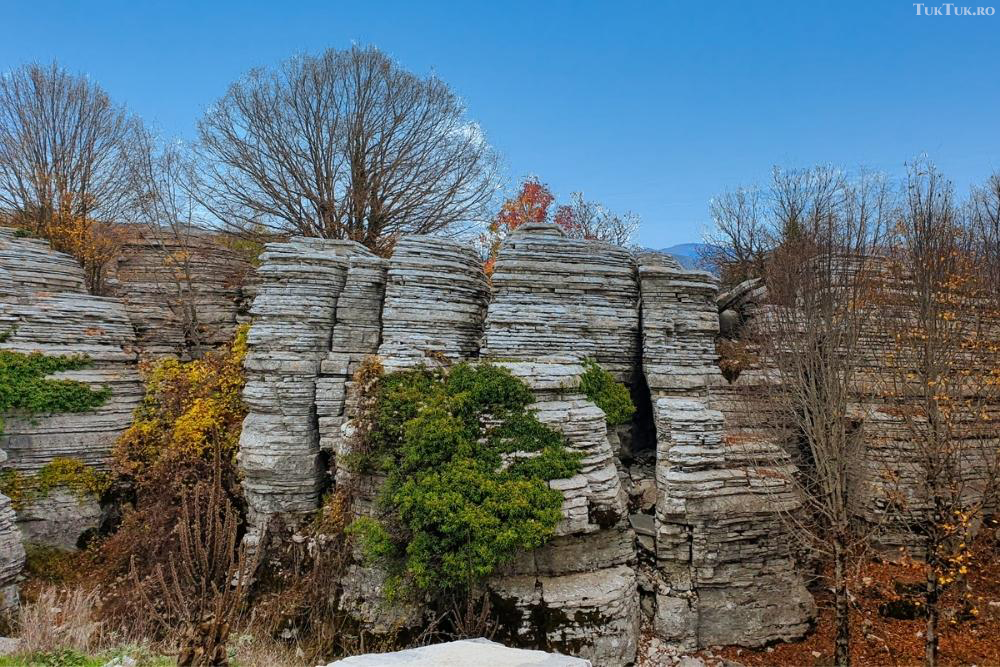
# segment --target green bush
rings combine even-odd
[[[70,413],[90,411],[102,405],[110,395],[110,388],[93,389],[82,382],[65,379],[53,379],[45,377],[53,373],[81,369],[90,365],[90,360],[82,356],[48,356],[38,353],[26,354],[0,349],[0,434],[3,427],[2,415],[14,414],[26,416],[49,413]]]
[[[548,481],[572,476],[580,470],[580,454],[566,449],[562,435],[537,420],[526,408],[534,399],[530,390],[507,370],[493,365],[460,364],[447,371],[413,370],[384,375],[374,387],[377,396],[369,416],[373,423],[354,463],[364,469],[381,471],[388,476],[379,498],[379,516],[356,520],[350,531],[360,536],[367,557],[386,566],[392,575],[390,594],[408,591],[447,593],[464,591],[512,560],[519,551],[539,547],[551,537],[561,517],[562,494],[548,487]]]
[[[635,412],[636,408],[632,401],[628,388],[624,385],[615,381],[614,377],[594,360],[588,359],[583,362],[585,371],[582,377],[581,388],[583,392],[588,398],[605,412],[607,423],[612,426],[627,423]]]

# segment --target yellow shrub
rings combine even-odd
[[[183,363],[175,359],[166,359],[146,367],[146,392],[132,425],[117,442],[113,452],[114,467],[119,474],[136,477],[161,460],[203,457],[218,447],[222,458],[231,460],[235,456],[241,424],[246,412],[241,396],[245,381],[241,366],[247,350],[246,341],[247,326],[239,329],[228,349],[210,352],[200,359]]]

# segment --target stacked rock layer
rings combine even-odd
[[[605,414],[579,391],[583,369],[578,356],[548,356],[529,361],[499,362],[534,391],[537,401],[529,407],[541,422],[564,434],[567,447],[582,454],[582,470],[572,478],[550,481],[550,486],[563,494],[563,519],[556,527],[556,537],[543,547],[523,554],[509,570],[491,583],[495,603],[502,611],[504,623],[499,632],[506,640],[586,657],[598,665],[624,665],[635,661],[640,621],[636,580],[634,535],[627,522],[626,499],[608,437]]]
[[[92,467],[105,468],[112,444],[128,426],[141,395],[134,330],[119,300],[87,294],[82,269],[73,257],[52,250],[47,242],[21,237],[12,230],[0,229],[0,349],[21,353],[87,357],[91,362],[86,368],[59,373],[57,377],[84,382],[95,389],[108,388],[112,391],[106,402],[91,412],[67,414],[4,415],[0,449],[3,453],[3,466],[22,475],[33,475],[57,458],[72,458]],[[0,607],[17,599],[12,582],[24,561],[20,532],[30,541],[74,548],[80,534],[97,526],[100,510],[96,498],[84,498],[55,489],[47,496],[26,501],[16,517],[20,530],[14,526],[15,514],[8,499],[0,495]]]
[[[489,291],[481,260],[475,251],[467,245],[446,239],[424,236],[407,236],[398,241],[389,265],[382,320],[382,341],[379,352],[388,371],[414,366],[461,361],[477,356]]]
[[[566,238],[559,226],[548,224],[528,224],[519,228],[506,240],[497,260],[493,276],[494,298],[488,313],[483,355],[501,358],[527,358],[556,353],[574,353],[593,358],[621,382],[632,383],[639,326],[638,290],[633,263],[627,250],[601,242]]]
[[[813,601],[801,582],[777,513],[795,508],[793,498],[784,486],[775,487],[772,477],[750,463],[744,442],[727,439],[725,416],[718,408],[726,405],[723,379],[716,363],[715,342],[719,327],[715,279],[708,273],[683,269],[674,259],[655,253],[643,253],[639,258],[640,289],[642,294],[644,371],[651,392],[656,433],[656,500],[652,531],[656,569],[649,585],[655,589],[655,627],[658,635],[685,648],[731,643],[755,645],[803,635],[814,613]]]
[[[0,311],[4,336],[0,348],[22,353],[88,357],[92,362],[87,368],[60,373],[59,377],[81,381],[95,388],[110,387],[112,396],[93,412],[75,414],[35,415],[28,418],[6,417],[0,445],[10,457],[4,466],[33,474],[56,457],[75,458],[91,466],[105,467],[112,443],[130,425],[132,412],[141,397],[134,330],[120,301],[112,298],[92,296],[85,291],[82,269],[72,257],[51,250],[47,242],[16,237],[10,229],[0,232]]]
[[[598,665],[626,665],[634,661],[641,617],[645,612],[663,638],[685,646],[733,643],[757,644],[802,633],[813,609],[774,523],[777,502],[790,501],[751,476],[744,450],[732,449],[724,436],[725,400],[715,355],[718,322],[715,281],[707,274],[683,269],[667,256],[643,254],[637,263],[626,251],[598,242],[568,239],[555,226],[531,225],[514,232],[501,250],[492,279],[493,301],[478,257],[462,243],[427,237],[403,237],[390,261],[379,259],[356,244],[302,239],[268,246],[260,272],[249,340],[247,399],[251,409],[244,426],[240,458],[253,517],[258,526],[272,514],[304,514],[317,506],[328,463],[338,484],[351,489],[356,514],[370,513],[381,481],[376,475],[356,477],[340,459],[348,451],[357,396],[351,384],[355,369],[375,352],[386,371],[467,361],[503,364],[533,390],[537,418],[564,434],[568,446],[584,455],[581,472],[550,484],[564,495],[563,517],[550,544],[522,556],[489,584],[506,639],[585,656]],[[638,466],[625,470],[602,411],[582,394],[580,384],[586,358],[593,358],[640,394],[647,381],[652,394],[648,428],[657,436],[646,483]],[[421,622],[421,609],[381,605],[382,573],[357,564],[342,584],[339,603],[371,631],[387,631]]]
[[[222,243],[217,235],[192,227],[181,227],[174,229],[134,225],[124,228],[125,240],[119,255],[109,268],[109,282],[115,294],[121,298],[137,333],[137,341],[143,353],[154,356],[170,355],[184,357],[197,353],[199,349],[217,347],[231,340],[242,314],[242,285],[251,268],[238,254]]]
[[[244,398],[249,409],[241,434],[239,461],[245,477],[243,487],[246,494],[253,526],[259,530],[271,515],[302,515],[317,508],[323,475],[320,458],[316,387],[322,362],[328,356],[340,296],[346,284],[352,256],[372,256],[362,245],[348,241],[296,238],[288,242],[267,244],[258,273],[259,285],[251,312],[255,320],[248,334],[248,352],[245,362],[247,377]]]

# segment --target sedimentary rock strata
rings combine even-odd
[[[120,300],[87,294],[82,267],[71,256],[53,251],[46,241],[24,238],[9,229],[0,230],[0,348],[20,353],[88,357],[91,362],[86,368],[59,373],[57,377],[84,382],[94,388],[111,388],[109,399],[91,412],[68,414],[3,415],[3,429],[0,441],[3,468],[12,468],[20,475],[32,475],[57,458],[73,458],[95,468],[105,468],[113,442],[131,424],[132,413],[142,396],[134,331]],[[80,497],[57,488],[45,496],[24,499],[24,506],[16,516],[8,498],[0,495],[0,608],[16,602],[15,578],[25,561],[21,539],[73,549],[82,533],[96,526],[99,509],[96,497]]]
[[[136,330],[138,345],[144,353],[153,356],[169,355],[186,357],[202,348],[218,347],[231,340],[242,312],[243,304],[241,287],[251,268],[238,254],[223,244],[218,236],[207,231],[186,227],[171,229],[133,225],[123,228],[125,240],[118,256],[108,267],[109,283],[114,294],[121,299]]]
[[[9,498],[0,493],[0,612],[15,606],[18,602],[18,594],[17,579],[24,565],[25,559],[25,551],[23,547],[21,534],[16,525],[16,515]],[[4,462],[7,455],[0,449],[0,465]]]
[[[488,299],[488,288],[481,260],[475,251],[467,245],[455,241],[426,236],[407,236],[397,244],[389,265],[382,318],[382,342],[378,351],[388,371],[409,367],[437,363],[452,363],[469,359],[478,353],[483,321]]]
[[[88,295],[84,288],[82,269],[71,257],[51,250],[46,242],[15,237],[8,229],[0,233],[0,310],[8,334],[0,344],[0,348],[23,353],[39,352],[47,355],[86,356],[93,362],[83,369],[61,373],[60,377],[82,381],[95,388],[110,387],[110,399],[93,412],[78,414],[37,415],[28,418],[6,417],[0,444],[10,458],[5,465],[27,473],[36,472],[55,457],[75,458],[93,466],[104,467],[112,444],[131,422],[131,415],[141,396],[134,331],[121,303],[117,299]]]
[[[718,409],[734,407],[716,361],[715,341],[719,326],[715,282],[710,274],[682,269],[671,257],[646,252],[638,258],[643,314],[643,366],[651,394],[656,434],[656,504],[652,522],[646,517],[637,521],[652,534],[656,569],[646,584],[655,590],[655,630],[663,638],[687,648],[723,643],[761,644],[777,639],[790,639],[804,633],[814,612],[812,600],[796,571],[777,513],[794,508],[794,500],[775,475],[765,475],[750,457],[745,438],[726,438],[726,415]],[[779,452],[777,443],[757,439],[755,445]]]
[[[600,665],[629,664],[635,657],[640,619],[636,586],[634,537],[627,521],[627,502],[608,438],[605,414],[580,392],[581,359],[573,355],[541,357],[530,361],[499,361],[535,393],[537,401],[529,407],[541,421],[563,434],[567,447],[583,454],[581,471],[573,478],[550,481],[550,486],[563,494],[563,518],[556,528],[557,537],[544,547],[522,555],[509,570],[490,584],[497,604],[504,609],[502,632],[511,642],[528,637],[533,645],[583,656]]]
[[[245,476],[243,486],[251,512],[251,523],[259,528],[272,514],[301,515],[317,508],[323,475],[319,458],[319,434],[316,407],[316,386],[321,364],[329,353],[339,299],[346,283],[352,255],[372,256],[362,245],[348,241],[296,238],[288,242],[267,244],[258,273],[259,284],[251,312],[255,321],[248,334],[248,352],[245,362],[247,377],[244,398],[250,411],[244,422],[240,442],[239,462]]]
[[[500,358],[532,358],[540,355],[571,353],[593,358],[622,382],[631,383],[634,369],[639,326],[638,289],[633,262],[627,250],[602,242],[567,238],[558,226],[547,224],[528,224],[519,228],[506,240],[495,265],[493,276],[494,296],[488,314],[482,355]]]

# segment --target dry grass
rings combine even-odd
[[[62,591],[51,585],[41,589],[35,601],[22,605],[18,615],[19,636],[21,640],[19,650],[26,653],[43,653],[69,649],[86,652],[98,649],[103,640],[102,624],[94,619],[98,600],[97,591],[78,587]]]

